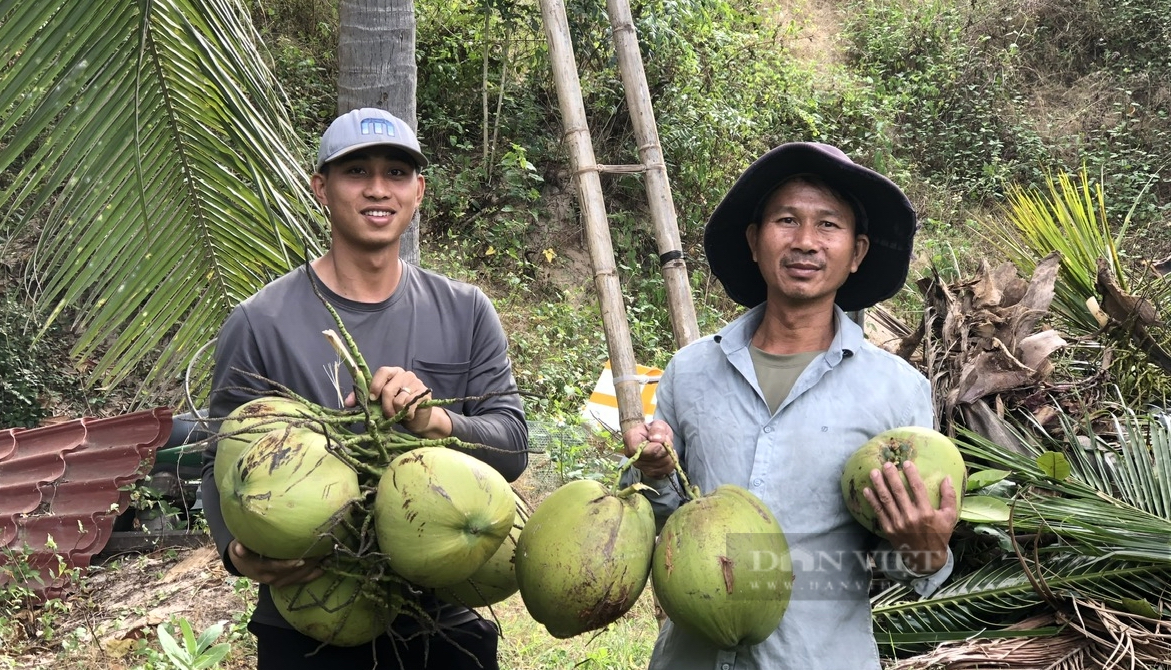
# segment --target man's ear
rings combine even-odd
[[[326,176],[319,172],[315,172],[311,178],[311,188],[315,197],[321,205],[325,206],[329,205],[325,189],[326,180]]]
[[[759,233],[759,227],[757,224],[753,223],[747,226],[745,230],[745,236],[751,252],[753,262],[757,262],[757,245]]]
[[[850,272],[853,273],[857,271],[869,248],[869,239],[867,235],[863,234],[858,234],[855,239],[855,245],[853,259]]]

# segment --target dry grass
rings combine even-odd
[[[642,596],[626,616],[601,631],[563,640],[552,637],[543,627],[529,616],[519,596],[514,596],[492,609],[503,631],[499,654],[501,670],[563,670],[567,668],[579,668],[585,670],[633,670],[646,668],[659,627],[653,615],[653,605],[648,585]]]
[[[82,591],[60,602],[61,609],[50,616],[52,633],[47,639],[20,635],[17,630],[5,636],[0,654],[0,668],[75,670],[127,670],[131,668],[161,668],[156,626],[173,618],[186,618],[198,632],[219,621],[226,622],[232,650],[222,667],[226,670],[239,670],[256,667],[253,637],[242,626],[256,597],[252,584],[227,574],[210,546],[131,557],[92,570],[83,582]],[[518,594],[482,614],[496,618],[503,632],[500,649],[501,670],[564,670],[569,667],[597,670],[629,670],[645,668],[657,633],[649,589],[626,616],[599,633],[563,640],[554,638],[529,616]]]

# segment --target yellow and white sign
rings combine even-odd
[[[612,369],[608,359],[583,411],[583,417],[616,432],[620,431],[619,414]],[[651,421],[655,410],[655,395],[662,370],[637,364],[636,369],[645,420]]]

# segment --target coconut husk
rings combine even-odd
[[[1053,626],[1062,626],[1060,634],[1042,636],[968,640],[945,643],[928,653],[898,661],[887,670],[922,670],[944,668],[951,670],[985,670],[994,668],[1016,670],[1111,670],[1115,668],[1164,668],[1171,657],[1171,621],[1160,620],[1112,608],[1100,602],[1074,599],[1066,612],[1041,614],[1012,625],[1006,630],[1027,631]]]

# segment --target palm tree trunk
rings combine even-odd
[[[415,21],[413,0],[339,0],[339,51],[338,114],[360,107],[374,107],[386,109],[417,130],[416,107],[417,70],[415,60]],[[400,255],[402,259],[417,265],[419,261],[419,218],[417,214],[401,240]]]

